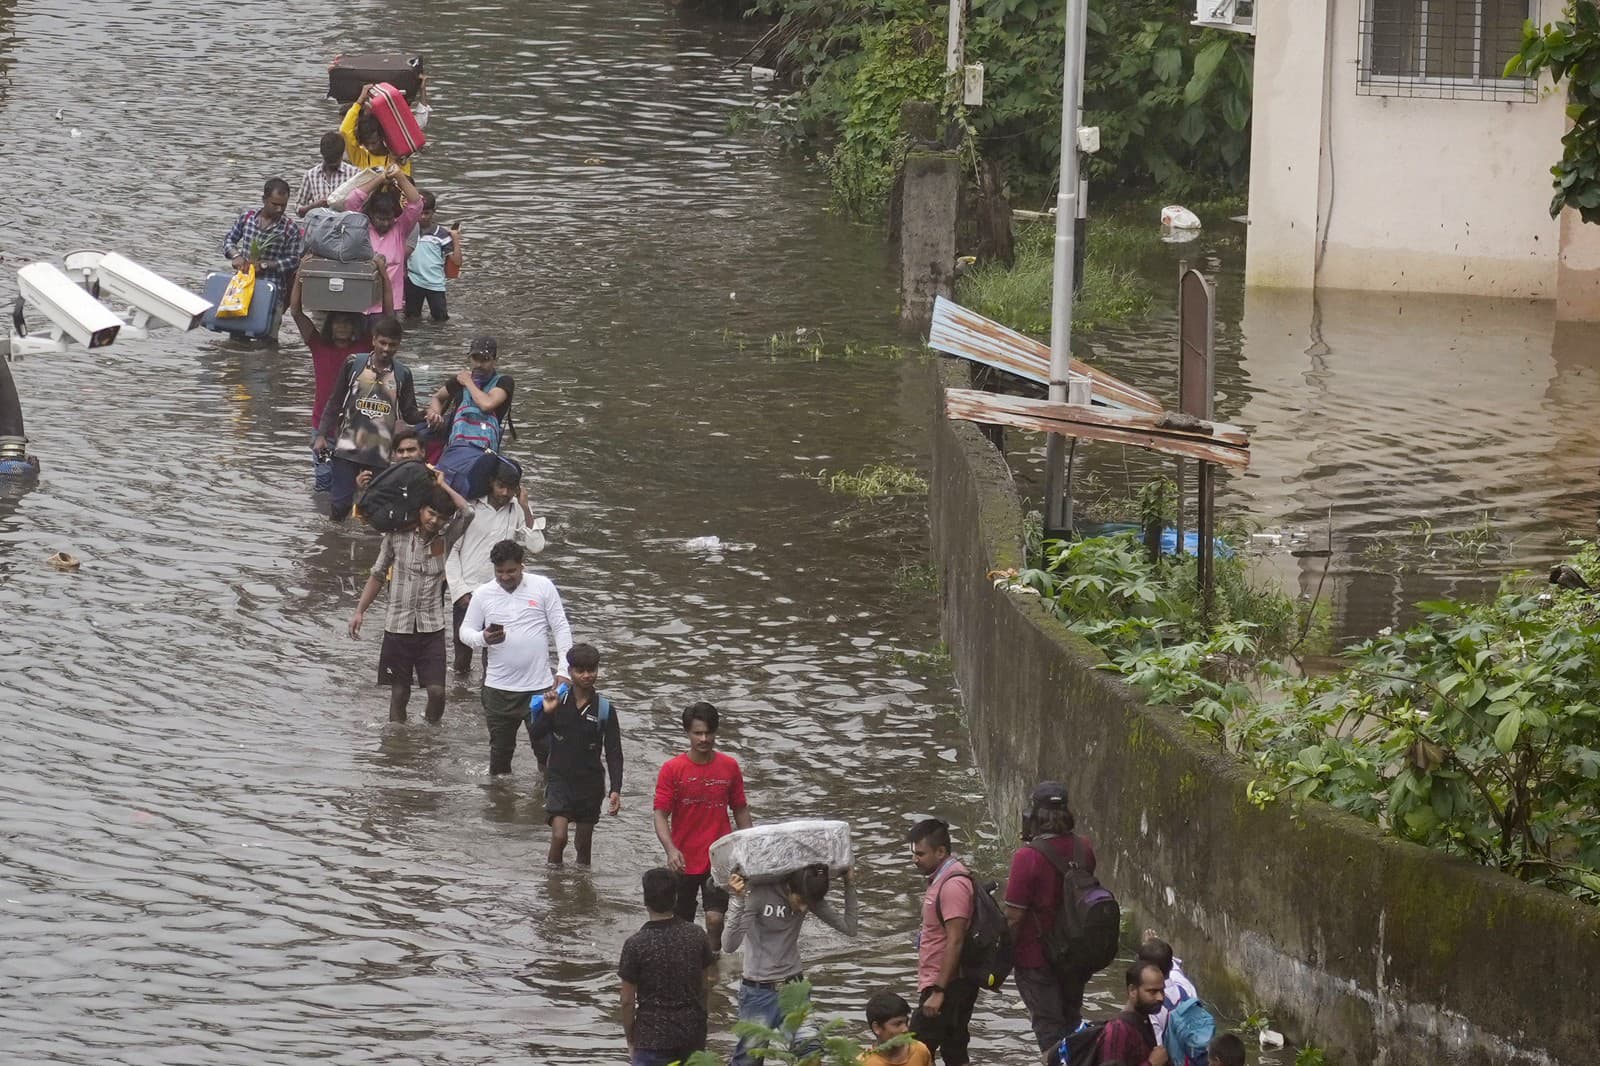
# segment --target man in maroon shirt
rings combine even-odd
[[[1062,858],[1075,861],[1092,874],[1095,869],[1095,854],[1088,839],[1074,834],[1075,818],[1070,810],[1065,785],[1048,780],[1038,785],[1031,795],[1027,843],[1015,852],[1010,866],[1004,898],[1007,921],[1011,929],[1015,953],[1013,979],[1027,1009],[1040,1051],[1055,1047],[1080,1025],[1084,988],[1092,974],[1081,969],[1051,964],[1042,940],[1056,922],[1061,903],[1062,876],[1039,848],[1047,848]]]
[[[1165,977],[1158,965],[1135,961],[1126,973],[1127,995],[1125,1010],[1106,1024],[1100,1039],[1098,1062],[1103,1066],[1169,1066],[1170,1058],[1165,1049],[1157,1044],[1150,1018],[1161,1008],[1164,993]]]

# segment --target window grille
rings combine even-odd
[[[1536,16],[1536,0],[1365,0],[1361,29],[1358,95],[1531,102],[1537,99],[1537,85],[1533,79],[1502,77],[1504,66],[1520,47],[1523,21]]]

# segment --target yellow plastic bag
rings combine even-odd
[[[216,318],[242,318],[248,315],[254,291],[256,270],[252,263],[243,271],[237,272],[230,281],[219,303]]]

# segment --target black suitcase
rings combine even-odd
[[[423,57],[386,53],[339,54],[329,66],[329,79],[328,96],[345,108],[356,101],[364,84],[388,82],[403,92],[409,104],[414,104],[424,70]]]

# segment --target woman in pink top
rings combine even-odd
[[[392,163],[388,170],[388,181],[392,181],[405,199],[405,208],[401,208],[398,197],[384,185],[377,186],[380,191],[358,190],[346,200],[346,210],[364,211],[370,222],[371,245],[374,254],[384,256],[391,292],[403,292],[407,254],[407,236],[417,224],[423,209],[423,202],[420,194],[409,178]],[[368,316],[383,314],[384,308],[380,299],[367,309]]]

